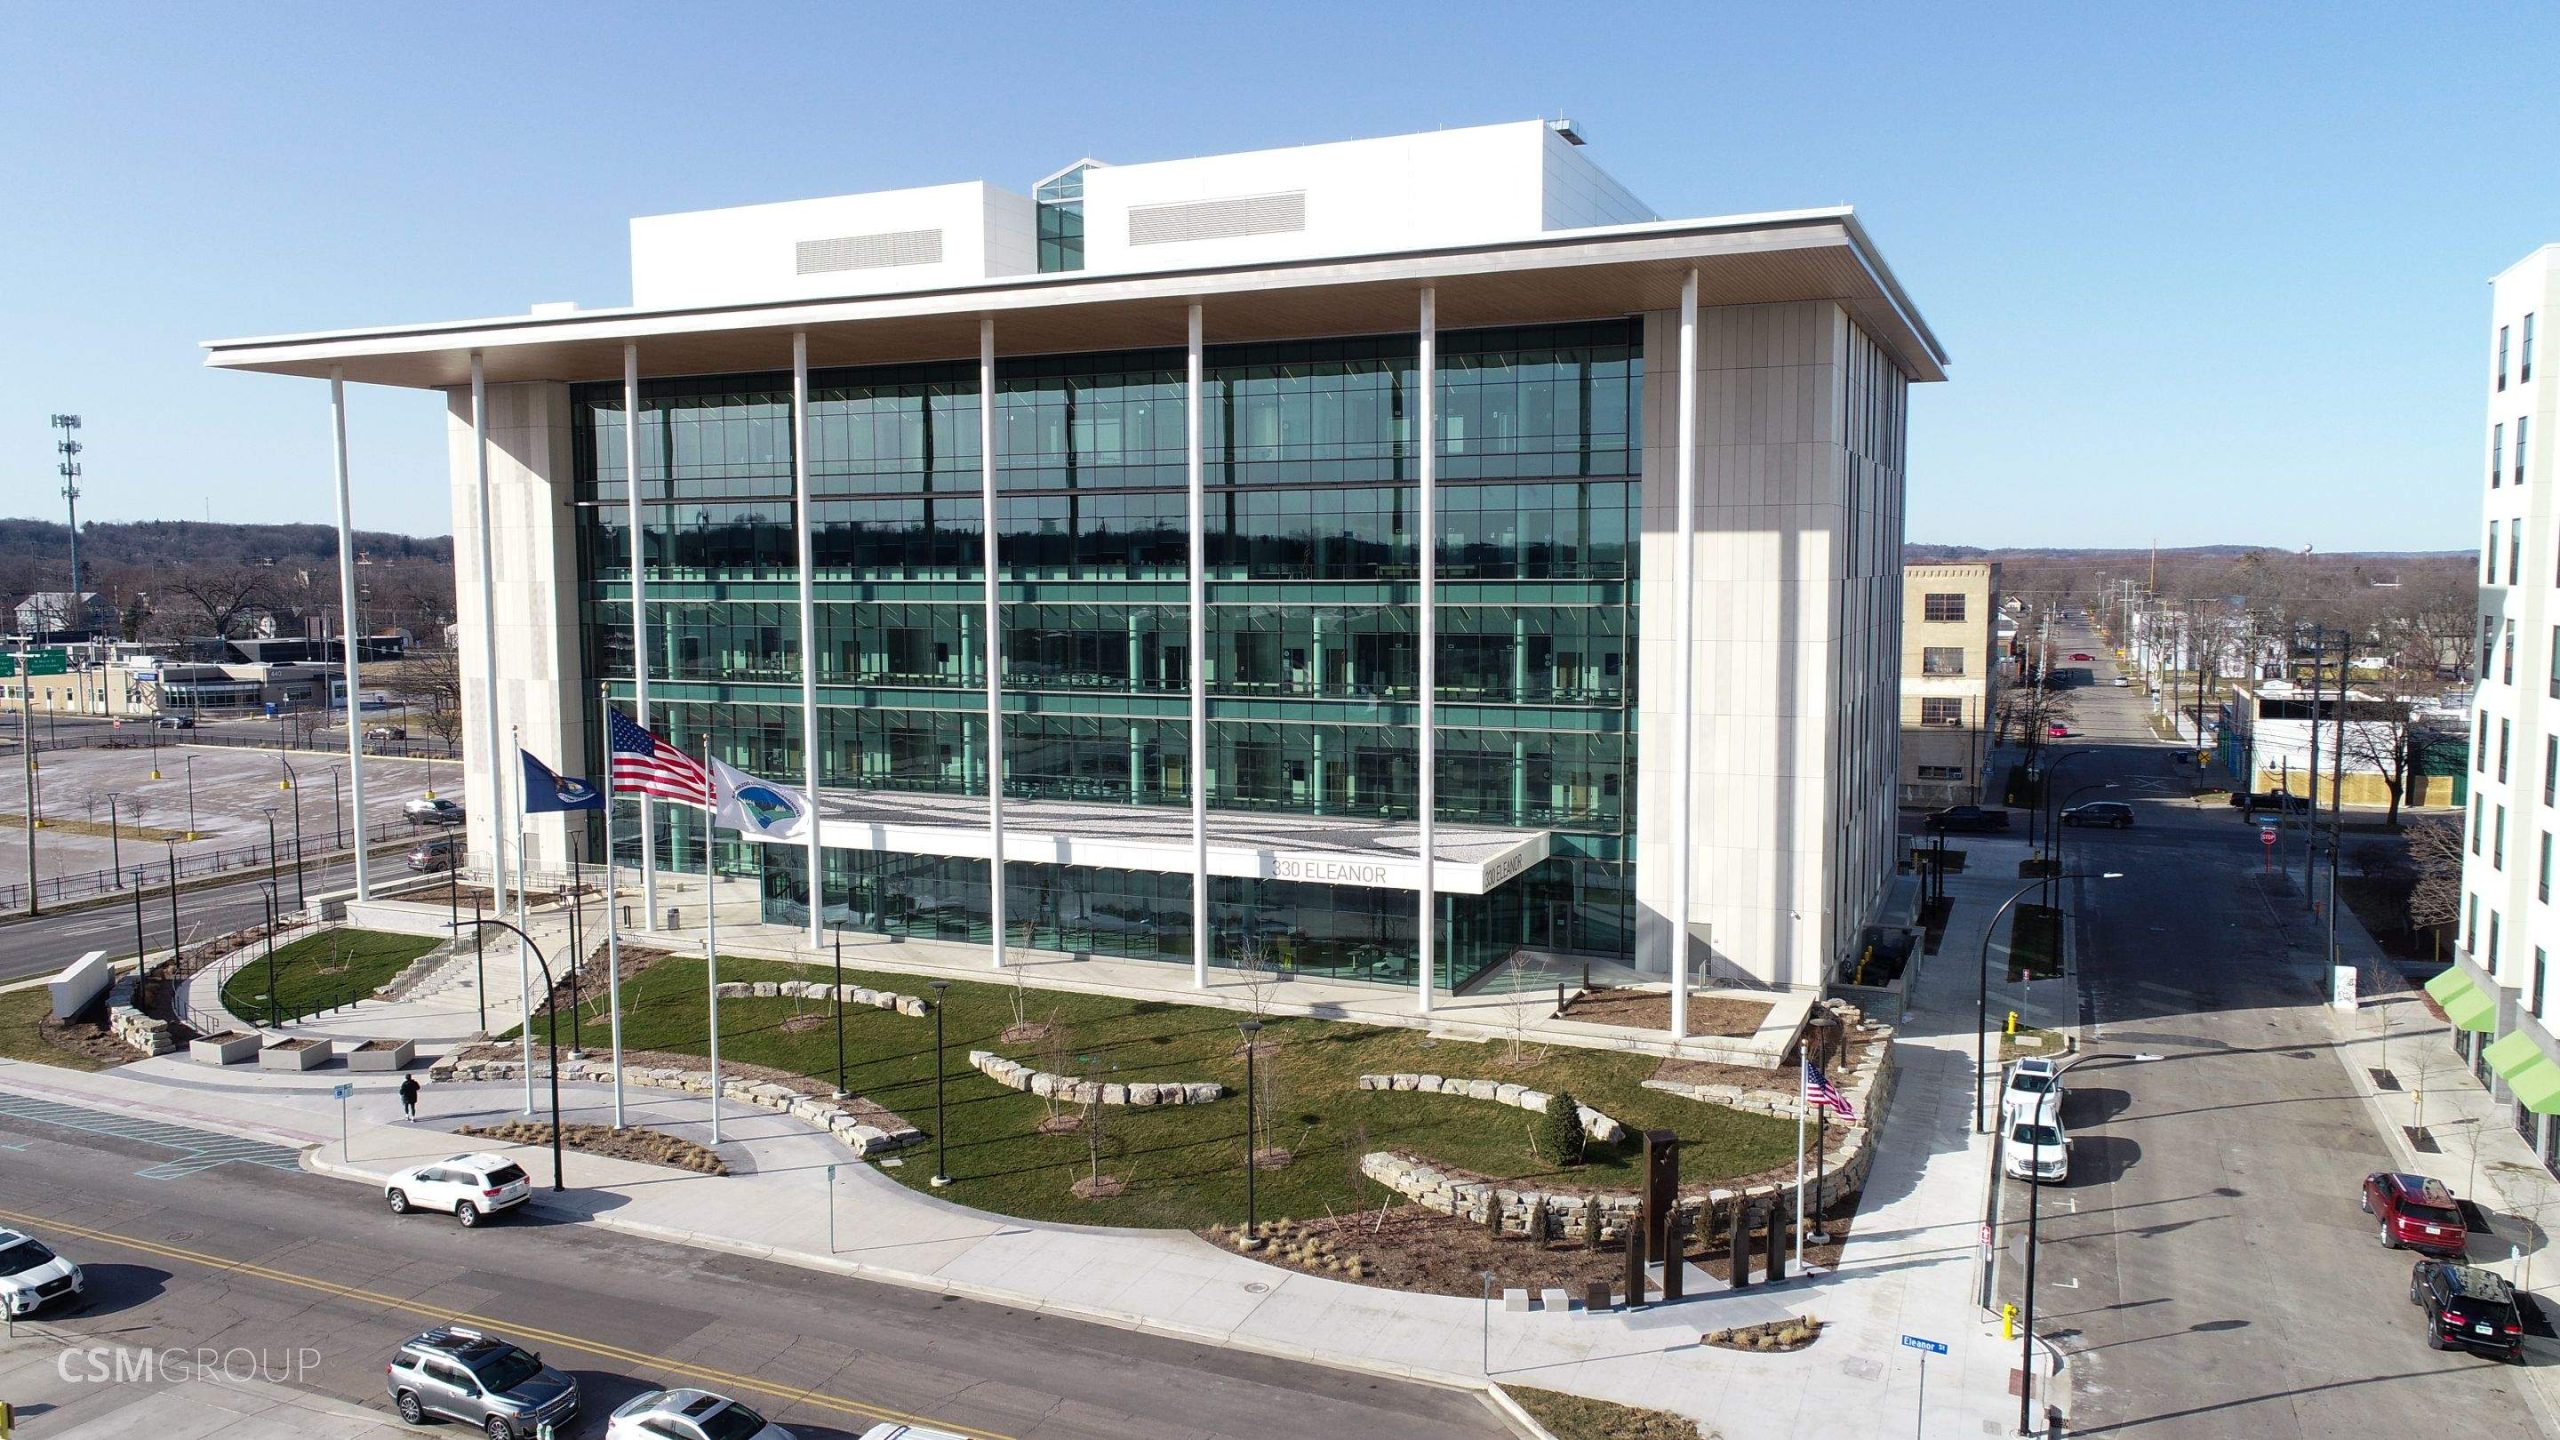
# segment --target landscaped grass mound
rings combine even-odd
[[[370,997],[376,989],[443,942],[440,938],[333,928],[279,947],[274,953],[275,1016],[287,1022],[351,1000]],[[262,948],[224,984],[222,994],[225,1007],[245,1021],[264,1024],[269,1020],[269,965]]]
[[[139,1052],[126,1051],[100,1028],[93,1025],[63,1026],[51,1019],[51,993],[46,986],[40,985],[0,994],[0,1057],[81,1070],[99,1070],[124,1059],[140,1058]]]
[[[1151,1001],[1033,991],[1020,999],[1031,1034],[1009,1045],[1000,1037],[1016,1023],[1016,992],[1008,985],[955,982],[946,994],[946,1112],[950,1199],[1023,1218],[1191,1229],[1241,1221],[1244,1203],[1245,1058],[1235,1012]],[[1683,1137],[1683,1177],[1694,1182],[1763,1172],[1793,1154],[1793,1124],[1642,1089],[1660,1061],[1648,1055],[1530,1045],[1514,1066],[1508,1045],[1443,1041],[1403,1028],[1272,1017],[1256,1051],[1263,1148],[1287,1157],[1257,1176],[1260,1215],[1313,1217],[1379,1207],[1387,1193],[1357,1172],[1362,1154],[1388,1148],[1523,1185],[1633,1190],[1641,1173],[1635,1148],[1591,1147],[1586,1164],[1568,1169],[1544,1149],[1543,1116],[1443,1095],[1355,1089],[1358,1074],[1416,1071],[1515,1082],[1551,1093],[1566,1092],[1638,1130],[1670,1127]],[[934,1123],[933,1021],[860,1006],[845,1009],[846,1087],[931,1133]],[[722,1058],[833,1080],[836,1036],[824,1000],[727,999],[722,1001]],[[1100,1107],[1100,1135],[1066,1120],[1083,1109],[1004,1088],[968,1066],[969,1050],[989,1049],[1039,1069],[1110,1083],[1221,1081],[1235,1094],[1216,1103],[1159,1108]],[[708,1032],[705,973],[701,961],[669,956],[623,984],[627,1047],[703,1054]],[[722,981],[830,978],[824,969],[723,958]],[[885,1174],[922,1188],[934,1170],[930,1140]],[[1096,1167],[1124,1183],[1119,1196],[1088,1202],[1069,1190]],[[848,970],[845,983],[913,991],[914,978]]]

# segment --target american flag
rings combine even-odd
[[[1856,1112],[1846,1098],[1823,1074],[1818,1066],[1809,1060],[1802,1064],[1803,1097],[1808,1105],[1837,1113],[1846,1121],[1856,1122]]]
[[[713,803],[709,776],[704,767],[614,709],[609,719],[610,784],[616,792],[635,793],[708,809]]]

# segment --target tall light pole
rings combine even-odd
[[[2035,1287],[2041,1183],[2032,1178],[2026,1182],[2030,1201],[2022,1304],[2019,1435],[2028,1438],[2040,1434],[2032,1425],[2032,1383],[2035,1312]],[[2087,1060],[2102,1059],[2141,1062],[2161,1058],[2151,1053],[2099,1052],[2080,1055],[2063,1063],[2055,1072],[2055,1089],[2059,1093],[2061,1075]]]
[[[1989,1127],[1982,1081],[1990,1073],[1987,1055],[1987,1016],[1988,948],[2000,919],[2022,899],[2046,882],[2040,877],[2018,889],[1995,910],[1985,926],[1978,963],[1976,1110],[1976,1133],[1986,1133]],[[2078,873],[2060,876],[2056,880],[2110,880],[2122,877],[2122,872],[2102,872],[2097,874]]]
[[[280,751],[278,758],[286,776],[280,783],[280,788],[292,794],[293,840],[297,904],[298,908],[308,908],[304,890],[302,832],[299,811],[299,795],[298,778],[289,762]]]
[[[2073,759],[2096,753],[2095,748],[2081,747],[2047,758],[2040,772],[2039,786],[2033,818],[2043,818],[2045,837],[2041,843],[2049,844],[2054,821],[2048,812],[2053,808],[2050,803],[2055,794],[2055,780],[2062,765]]]
[[[277,988],[274,956],[278,901],[276,889],[272,883],[261,884],[266,913],[265,958],[269,1029],[279,1026]]]
[[[192,780],[192,763],[193,757],[191,753],[182,757],[184,767],[188,812],[187,841],[194,842],[200,838],[197,829],[195,803],[195,796]]]
[[[565,1189],[562,1174],[562,1135],[559,1072],[557,985],[545,957],[530,935],[515,925],[501,919],[485,918],[475,914],[474,928],[494,926],[515,934],[524,948],[541,968],[545,981],[547,1043],[550,1074],[549,1088],[552,1116],[553,1191],[557,1193]]]
[[[2048,829],[2049,850],[2047,863],[2049,869],[2058,871],[2062,862],[2062,847],[2060,832],[2063,812],[2078,795],[2095,790],[2112,790],[2120,787],[2114,781],[2093,781],[2079,786],[2061,796],[2054,812],[2054,822]]]
[[[947,1070],[944,1046],[944,1018],[945,996],[950,982],[938,979],[928,983],[933,992],[933,1010],[935,1022],[936,1096],[936,1168],[930,1183],[937,1189],[951,1184],[946,1161],[947,1132],[944,1095]],[[841,1069],[838,1083],[841,1090]]]
[[[119,813],[121,792],[105,792],[105,798],[109,801],[110,821],[112,888],[121,888],[122,880],[120,853],[120,828]]]

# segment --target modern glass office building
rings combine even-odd
[[[1805,986],[1852,940],[1890,870],[1904,391],[1944,359],[1847,211],[1660,222],[1588,161],[1571,131],[1538,123],[1138,167],[1079,162],[1022,198],[974,184],[635,221],[633,308],[215,345],[214,364],[445,389],[453,417],[475,855],[536,867],[601,856],[601,826],[511,821],[485,761],[503,724],[568,765],[604,772],[597,707],[608,698],[681,747],[817,794],[815,843],[750,843],[677,806],[621,804],[618,859],[751,881],[766,921],[812,940],[826,927],[975,945],[1023,949],[1281,969],[1414,987],[1429,954],[1431,991],[1506,984],[1514,958],[1567,956]]]

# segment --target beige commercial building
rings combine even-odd
[[[1901,660],[1899,793],[1901,804],[1939,807],[1978,800],[1997,696],[1998,646],[1995,636],[2000,568],[1995,564],[1906,565],[1903,580],[1904,617]]]

